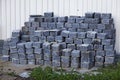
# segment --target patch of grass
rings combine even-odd
[[[60,72],[52,71],[54,70],[50,67],[47,67],[43,69],[40,67],[38,67],[34,69],[33,70],[31,73],[31,77],[36,80],[120,80],[120,65],[119,63],[116,65],[111,65],[107,67],[98,69],[97,72],[101,72],[99,74],[95,74],[89,73],[81,74],[74,72],[74,70],[69,71],[71,72],[64,72],[64,70],[62,68],[58,70]]]

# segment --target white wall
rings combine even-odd
[[[45,12],[49,12],[53,11],[57,16],[72,15],[79,15],[83,16],[85,12],[97,12],[108,13],[112,13],[115,23],[116,31],[117,29],[116,44],[116,48],[119,53],[120,51],[120,37],[119,33],[120,27],[120,0],[0,0],[0,38],[3,39],[9,38],[11,36],[11,32],[16,29],[20,29],[24,24],[25,21],[27,21],[30,14],[43,14]]]

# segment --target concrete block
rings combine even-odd
[[[104,48],[104,50],[114,50],[114,45],[105,45]]]
[[[26,50],[26,54],[33,54],[34,53],[33,48],[27,48]]]
[[[97,38],[100,39],[107,39],[108,37],[109,36],[105,33],[97,33]]]
[[[97,18],[85,18],[84,23],[88,23],[97,24],[101,21]]]
[[[77,47],[78,50],[83,51],[87,51],[91,50],[91,45],[87,44],[78,44]]]
[[[75,57],[80,57],[80,50],[74,50],[71,52],[71,56],[74,58]]]
[[[12,42],[16,43],[19,42],[19,38],[17,37],[11,37],[11,42]]]
[[[102,13],[101,18],[106,19],[110,19],[112,15],[110,14],[112,13]]]
[[[9,53],[9,50],[2,49],[2,54],[5,55],[9,55],[10,51]]]
[[[64,42],[62,42],[61,44],[60,42],[61,48],[61,49],[65,49],[67,46],[68,45]]]
[[[32,23],[32,27],[39,27],[40,25],[40,23],[38,22],[30,22]]]
[[[49,28],[48,27],[48,23],[46,22],[41,22],[41,27],[45,29]]]
[[[45,56],[44,54],[44,60],[46,60],[51,61],[52,59],[52,57],[50,56]]]
[[[20,35],[20,30],[14,30],[16,31],[12,31],[12,37],[19,37]]]
[[[95,67],[103,67],[104,66],[103,62],[95,62]]]
[[[64,17],[58,17],[58,22],[67,22],[68,17],[66,16]]]
[[[102,56],[95,56],[95,62],[102,63],[103,63],[105,58]]]
[[[77,30],[77,28],[72,27],[67,29],[67,30],[71,32],[76,32]]]
[[[35,58],[34,54],[28,54],[27,56],[26,54],[26,58],[29,60],[34,60]]]
[[[61,36],[56,36],[55,38],[55,42],[61,43],[61,42],[65,41],[63,37]]]
[[[82,44],[82,39],[76,39],[78,38],[74,39],[74,44]]]
[[[44,58],[46,56],[47,57],[51,57],[52,53],[51,50],[47,49],[43,49]]]
[[[65,30],[64,29],[61,33],[61,36],[64,37],[68,37],[70,32]]]
[[[106,55],[105,59],[105,63],[108,64],[113,64],[115,61],[115,57],[107,57]]]
[[[48,30],[44,30],[43,32],[43,36],[50,36],[50,31]]]
[[[36,65],[38,65],[43,66],[44,64],[44,60],[42,60],[38,58],[36,60]]]
[[[26,43],[25,44],[25,48],[29,48],[27,49],[32,48],[33,44],[33,42],[28,42]]]
[[[97,32],[93,31],[87,31],[87,38],[92,38],[92,39],[96,38],[97,34]]]
[[[12,63],[17,64],[19,64],[19,59],[17,58],[12,58]]]
[[[52,62],[48,60],[45,60],[44,62],[44,66],[52,66]]]
[[[108,56],[109,57],[115,57],[116,53],[116,51],[114,50],[107,50],[105,51],[106,57]]]
[[[82,56],[80,60],[81,60],[81,64],[83,62],[92,62],[92,59],[90,57]]]
[[[52,57],[52,61],[55,61],[60,62],[61,60],[61,56],[58,55],[60,53],[56,53],[58,54],[56,55],[53,55]],[[54,54],[54,52],[52,53]]]
[[[58,22],[58,17],[53,17],[53,22]]]
[[[72,28],[72,23],[65,23],[65,28]]]
[[[80,28],[83,29],[88,29],[88,24],[86,23],[80,23]]]
[[[8,55],[2,55],[1,58],[1,60],[5,61],[9,61],[10,60],[10,56]]]
[[[113,39],[106,39],[102,40],[102,45],[114,45],[115,43]]]
[[[65,27],[65,23],[61,22],[59,22],[55,25],[57,25],[57,29],[61,29]]]
[[[94,18],[101,18],[101,13],[94,13]]]
[[[58,43],[53,43],[52,46],[52,51],[56,51],[57,52],[61,50],[61,45]]]
[[[45,17],[44,20],[44,22],[53,22],[54,20],[54,18],[52,17]]]
[[[85,12],[85,17],[88,18],[94,18],[94,14],[96,13],[88,12],[86,14]]]
[[[50,30],[50,36],[59,36],[61,32],[61,31],[57,29],[52,29],[54,30]]]
[[[26,59],[26,54],[24,53],[19,53],[18,56],[19,54],[19,59]]]
[[[18,54],[20,54],[25,53],[25,49],[23,48],[18,48]]]
[[[52,12],[45,12],[44,15],[44,17],[53,17],[54,15],[54,13]]]
[[[67,44],[67,48],[72,49],[72,50],[76,49],[76,48],[75,44]]]
[[[34,59],[32,60],[28,60],[28,64],[31,65],[35,65],[35,60]]]
[[[113,24],[113,19],[102,19],[101,22],[103,24]]]
[[[96,56],[105,56],[105,51],[101,50],[97,50],[96,52]]]
[[[39,41],[39,37],[35,36],[31,36],[30,38],[30,42],[38,42]]]
[[[75,23],[76,22],[75,18],[71,17],[69,17],[67,22],[70,23]]]
[[[10,51],[10,53],[16,53],[17,55],[18,50],[17,52],[17,48],[11,48]]]
[[[43,36],[42,36],[40,37],[39,38],[39,42],[46,42],[47,41],[47,37]]]
[[[28,27],[31,27],[32,25],[32,23],[30,22],[25,22],[24,25]]]
[[[66,43],[73,44],[73,39],[71,38],[66,38],[65,41]]]
[[[93,29],[93,31],[95,31],[99,33],[102,33],[103,30],[101,29]]]
[[[61,56],[61,63],[63,68],[66,68],[70,67],[70,57],[66,56],[68,57],[65,56]]]
[[[61,67],[61,63],[57,61],[52,61],[52,66],[55,67]]]
[[[44,57],[43,53],[39,54],[34,54],[35,58],[35,59],[39,59],[43,60],[44,58]]]
[[[92,39],[88,38],[84,39],[83,38],[83,43],[86,44],[91,44],[92,43]]]
[[[27,60],[25,59],[20,59],[20,64],[22,65],[26,65],[27,64]]]
[[[70,32],[69,34],[69,38],[77,38],[77,32]]]
[[[30,36],[28,35],[22,35],[21,38],[22,42],[23,41],[29,42],[30,40]]]
[[[49,49],[50,51],[51,47],[52,44],[48,42],[44,42],[42,46],[43,49]]]
[[[76,28],[80,28],[80,27],[79,23],[74,23],[73,22],[72,27]]]
[[[96,29],[97,28],[97,24],[88,24],[88,28],[91,29]]]
[[[55,37],[53,36],[47,36],[47,41],[50,42],[55,42]]]
[[[95,44],[94,46],[94,50],[103,50],[103,45],[99,45]]]
[[[38,54],[42,54],[42,48],[35,48],[34,51],[34,53]]]
[[[92,63],[88,62],[81,62],[81,69],[89,69],[93,67]]]
[[[49,22],[48,25],[48,29],[55,29],[56,27],[56,23],[54,22]]]
[[[77,34],[77,38],[86,38],[87,33],[85,32],[78,32]]]
[[[80,58],[78,57],[76,58],[71,58],[71,67],[74,68],[79,68],[80,66]]]
[[[33,48],[42,48],[42,43],[40,42],[33,42]]]
[[[52,51],[52,58],[56,56],[60,56],[59,57],[62,55],[61,51]]]
[[[71,56],[71,53],[72,49],[63,49],[62,52],[62,56],[66,56],[67,57]]]
[[[84,19],[86,18],[82,17],[80,18],[76,18],[76,23],[84,23]]]
[[[16,42],[10,42],[9,44],[9,48],[16,48],[17,46],[16,47]]]
[[[92,39],[92,44],[97,45],[101,44],[101,39]]]

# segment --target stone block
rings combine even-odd
[[[25,59],[20,59],[20,64],[22,65],[26,65],[27,64],[27,60]]]
[[[77,38],[86,38],[87,33],[85,32],[78,32],[77,34]]]
[[[104,50],[114,50],[114,45],[105,45],[104,48]]]
[[[12,58],[12,63],[17,64],[19,64],[19,59],[17,58]]]
[[[27,49],[32,48],[33,42],[26,42],[25,44],[25,48],[29,48]]]
[[[8,55],[2,55],[1,58],[1,60],[5,61],[9,61],[10,60],[10,56]]]
[[[71,56],[71,53],[72,49],[63,49],[62,52],[62,56],[66,56],[67,57]]]
[[[84,23],[84,19],[86,18],[82,17],[80,18],[76,18],[76,23]]]
[[[101,18],[101,13],[94,13],[94,18]]]
[[[54,22],[49,22],[48,25],[48,29],[55,29],[56,27],[56,23]]]
[[[113,19],[102,19],[101,22],[103,24],[113,24]]]
[[[77,57],[73,58],[72,56],[71,61],[71,67],[74,68],[79,68],[80,66],[80,58],[79,57],[75,58]]]
[[[55,42],[56,42],[60,43],[64,41],[64,38],[61,36],[56,36],[55,38]]]
[[[61,63],[63,68],[66,68],[70,67],[70,57],[66,56],[68,57],[65,56],[61,56]]]
[[[33,48],[42,48],[42,42],[33,42]]]
[[[57,29],[61,29],[65,27],[65,23],[61,22],[59,22],[55,25],[57,25]]]
[[[72,49],[72,50],[76,49],[76,48],[75,44],[67,44],[67,48]]]
[[[95,62],[95,67],[103,67],[104,66],[103,62]]]
[[[12,31],[12,37],[19,37],[20,35],[20,30],[14,30],[16,31]]]
[[[96,13],[88,12],[86,14],[85,12],[85,17],[88,18],[94,18],[94,14]]]
[[[28,35],[22,35],[21,38],[22,42],[23,41],[29,42],[30,40],[30,36]]]
[[[65,23],[65,28],[72,28],[72,23]]]
[[[10,42],[9,44],[9,48],[16,48],[17,46],[16,47],[16,42]]]
[[[105,51],[101,50],[97,50],[96,52],[96,56],[105,56]]]
[[[82,44],[82,39],[76,39],[78,38],[74,39],[74,44]]]
[[[56,53],[58,54],[56,55],[53,55],[52,57],[52,61],[55,61],[60,62],[61,60],[61,56],[58,55],[60,53]],[[54,52],[52,53],[54,54]]]
[[[17,43],[17,48],[25,48],[25,43]]]
[[[47,37],[43,36],[39,37],[39,42],[43,42],[42,43],[47,41]]]
[[[25,22],[24,25],[28,27],[31,27],[32,25],[32,23],[30,22]]]
[[[84,23],[88,23],[97,24],[101,21],[97,18],[85,18]]]
[[[41,27],[45,29],[49,28],[48,27],[48,23],[46,22],[41,22]]]
[[[69,34],[69,38],[77,38],[77,32],[70,32]]]
[[[110,19],[112,15],[110,14],[112,13],[102,13],[101,18],[104,19]]]
[[[38,58],[36,60],[36,65],[38,65],[43,66],[44,64],[44,60],[42,60]]]
[[[105,33],[97,33],[97,38],[100,39],[107,39],[108,37],[109,36]]]
[[[87,51],[91,50],[91,45],[89,44],[78,44],[77,47],[78,50],[83,51]]]
[[[54,15],[54,13],[52,12],[45,12],[44,15],[46,17],[53,17]]]
[[[92,39],[96,38],[97,34],[97,32],[93,31],[87,31],[87,38],[92,38]]]
[[[67,22],[68,18],[67,16],[63,17],[58,17],[58,22]]]
[[[80,28],[80,27],[79,23],[73,23],[72,26],[74,28]]]
[[[61,31],[57,29],[53,29],[51,30],[50,31],[50,36],[59,36],[61,32]]]
[[[52,66],[55,67],[61,67],[61,63],[57,61],[52,61]]]
[[[103,45],[99,45],[95,44],[94,46],[94,50],[103,50]]]
[[[38,54],[42,54],[42,48],[35,48],[34,51],[34,53]]]
[[[89,69],[93,67],[93,64],[90,62],[81,62],[81,69]]]
[[[51,50],[47,49],[43,49],[44,58],[45,57],[51,57],[52,53]]]
[[[64,29],[61,33],[61,36],[64,37],[68,37],[70,32],[65,30]]]
[[[80,23],[80,28],[83,29],[88,29],[88,23]]]
[[[102,41],[100,40],[102,39],[92,39],[92,44],[96,45],[100,45]]]
[[[44,22],[53,22],[54,20],[54,18],[52,17],[45,17],[44,20]]]
[[[52,57],[59,56],[63,55],[62,54],[61,51],[52,51]]]
[[[113,39],[105,39],[103,40],[102,41],[102,45],[109,45],[107,46],[111,45],[114,45],[115,43]]]
[[[28,54],[27,56],[26,54],[26,58],[29,60],[34,60],[35,58],[34,54]]]
[[[95,56],[95,62],[103,63],[105,58],[102,56]]]
[[[47,41],[50,42],[55,42],[55,37],[53,36],[47,36]]]
[[[106,58],[107,56],[110,57],[115,57],[116,53],[116,51],[114,50],[106,50],[105,52],[106,54]]]
[[[110,57],[106,56],[105,59],[105,64],[113,64],[115,61],[115,57]]]
[[[45,60],[44,62],[44,66],[52,66],[52,62],[48,60]]]
[[[10,51],[10,53],[16,53],[17,55],[18,50],[17,52],[17,48],[11,48]]]
[[[97,29],[97,24],[88,24],[88,28],[91,29]]]
[[[52,44],[48,42],[44,42],[42,46],[43,49],[49,49],[50,51],[51,47]]]
[[[32,59],[28,60],[28,64],[31,65],[35,65],[35,60],[34,59],[30,60]]]
[[[75,23],[76,21],[76,19],[72,17],[69,17],[67,22],[70,23]]]
[[[76,32],[77,30],[77,28],[73,27],[66,29],[71,32]]]
[[[17,37],[11,37],[11,42],[12,42],[16,43],[19,42],[19,38]]]
[[[40,23],[38,22],[30,22],[32,23],[32,27],[39,27],[40,25]]]
[[[61,45],[58,43],[53,43],[52,46],[52,51],[54,51],[59,52],[61,49]]]
[[[67,46],[68,45],[64,42],[62,42],[61,44],[60,42],[61,48],[61,49],[65,49]]]
[[[66,38],[65,41],[66,43],[73,44],[73,39],[71,38]]]
[[[19,54],[19,59],[26,59],[26,54],[24,53],[19,53],[18,56]]]
[[[44,55],[42,53],[40,54],[33,54],[35,55],[35,59],[39,59],[43,60],[44,59]]]
[[[75,57],[80,57],[80,50],[74,50],[71,52],[71,56],[74,58]]]
[[[25,49],[23,48],[18,48],[17,51],[18,49],[18,54],[20,54],[25,53]]]
[[[2,54],[5,55],[9,55],[10,51],[9,53],[9,50],[2,49]]]
[[[26,50],[26,54],[33,54],[34,53],[33,48],[27,48]]]

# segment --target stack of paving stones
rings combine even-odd
[[[0,57],[2,54],[3,45],[4,41],[2,40],[0,40]]]
[[[101,67],[106,66],[110,64],[114,64],[115,53],[116,53],[114,48],[115,44],[115,30],[113,20],[110,13],[85,13],[85,16],[82,17],[78,16],[74,16],[66,17],[68,16],[62,17],[54,17],[54,16],[53,12],[47,12],[49,13],[44,13],[44,16],[40,15],[30,15],[29,21],[25,22],[25,26],[23,26],[21,30],[17,31],[17,30],[12,32],[12,36],[11,38],[4,41],[3,52],[2,60],[8,61],[12,61],[13,63],[20,64],[33,64],[49,66],[58,67],[62,67],[66,68],[70,67],[75,68],[89,69],[95,66],[96,67]]]

